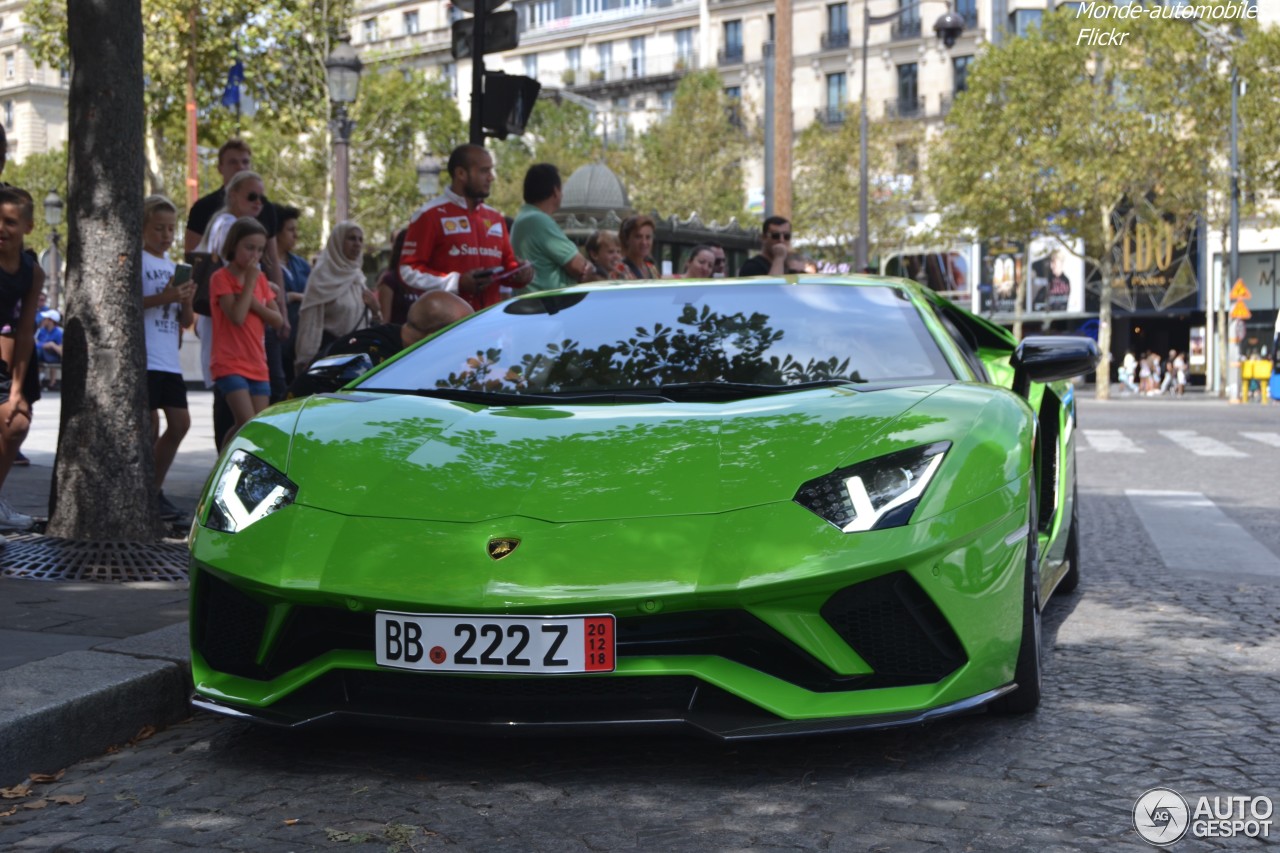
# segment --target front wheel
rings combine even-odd
[[[1042,687],[1041,635],[1042,629],[1039,595],[1038,536],[1035,522],[1038,518],[1036,497],[1033,485],[1031,493],[1026,563],[1024,574],[1024,598],[1021,641],[1015,667],[1014,680],[1017,686],[1015,690],[997,699],[990,707],[993,712],[1003,714],[1022,714],[1036,710],[1040,702]]]

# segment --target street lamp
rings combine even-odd
[[[59,237],[57,229],[61,222],[64,205],[63,201],[55,190],[50,189],[43,202],[46,223],[50,229],[51,252],[50,261],[50,279],[51,277],[49,307],[58,309],[59,303],[60,268]]]
[[[343,35],[325,62],[328,87],[333,109],[333,117],[331,121],[335,162],[334,174],[336,213],[337,222],[348,219],[349,201],[349,144],[354,123],[348,116],[347,107],[356,100],[360,75],[363,65],[359,57],[351,46],[349,35]]]
[[[421,195],[429,199],[434,198],[440,191],[439,187],[440,177],[445,165],[440,158],[433,155],[427,155],[419,161],[416,168],[417,174],[417,186]]]
[[[916,9],[926,0],[917,0],[902,6],[897,10],[881,15],[870,15],[869,3],[864,3],[861,61],[860,146],[859,177],[859,233],[856,246],[855,265],[858,273],[867,269],[869,236],[868,213],[869,198],[868,185],[868,125],[867,92],[868,44],[869,29],[872,25],[892,22],[906,12]],[[951,12],[949,0],[946,13],[935,22],[933,29],[946,48],[952,47],[964,29],[963,18]]]

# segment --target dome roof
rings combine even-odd
[[[578,168],[564,183],[562,203],[559,213],[563,215],[594,216],[599,217],[612,210],[618,217],[625,217],[632,212],[626,192],[619,178],[604,163],[591,163]]]

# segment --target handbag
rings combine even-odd
[[[221,259],[215,254],[208,252],[187,252],[184,259],[192,268],[192,279],[196,284],[196,290],[193,300],[193,311],[206,317],[211,316],[210,283],[212,275],[223,266]]]

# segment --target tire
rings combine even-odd
[[[1015,665],[1014,680],[1017,685],[1016,689],[994,701],[989,708],[996,714],[1022,714],[1034,711],[1040,703],[1042,687],[1041,622],[1039,587],[1037,520],[1037,502],[1033,477],[1031,489],[1026,565],[1024,571],[1024,596],[1021,641]]]
[[[1073,507],[1066,551],[1066,559],[1069,564],[1069,568],[1057,585],[1057,591],[1063,593],[1070,593],[1076,590],[1080,581],[1080,557],[1078,507],[1078,490],[1073,490]]]

